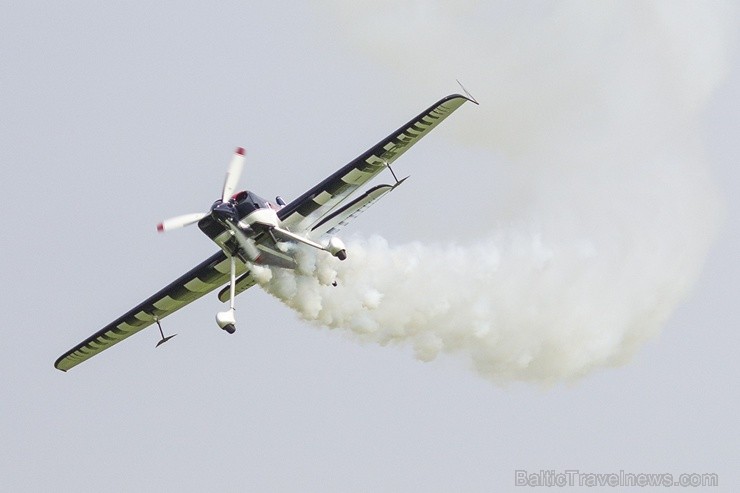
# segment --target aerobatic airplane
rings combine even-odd
[[[165,337],[160,321],[191,302],[226,284],[217,297],[223,302],[229,301],[229,309],[216,315],[218,327],[234,334],[236,326],[233,298],[256,283],[250,271],[252,265],[264,265],[290,269],[296,267],[295,250],[285,245],[302,243],[344,260],[348,254],[344,244],[335,234],[353,218],[403,182],[405,178],[399,181],[390,165],[408,149],[468,100],[477,104],[473,98],[455,94],[441,99],[380,142],[290,203],[286,203],[279,197],[272,203],[249,191],[234,193],[245,161],[244,148],[237,148],[230,163],[221,195],[213,204],[208,212],[184,215],[165,220],[156,227],[162,232],[197,223],[199,228],[219,246],[220,250],[170,284],[59,357],[55,363],[57,369],[66,371],[128,337],[153,324],[157,324],[161,337],[158,346],[175,335]],[[374,186],[347,203],[347,198],[387,167],[396,182]]]

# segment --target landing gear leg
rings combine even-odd
[[[234,255],[230,255],[230,309],[227,311],[217,313],[216,320],[220,328],[232,335],[236,330],[235,323],[235,310],[234,303],[235,295],[236,261]]]

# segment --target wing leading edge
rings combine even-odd
[[[226,283],[229,279],[229,259],[220,251],[209,258],[99,331],[80,343],[57,359],[54,366],[59,370],[66,371],[149,326]],[[237,261],[237,272],[243,272],[247,269],[242,262]]]
[[[467,101],[476,102],[469,98],[458,94],[454,94],[441,99],[361,155],[346,165],[279,211],[278,215],[285,226],[294,231],[309,231],[337,206],[360,187],[378,174],[462,105]]]

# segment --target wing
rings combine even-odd
[[[278,212],[278,216],[285,226],[292,231],[308,231],[361,186],[374,177],[433,129],[466,101],[474,101],[464,96],[455,94],[441,99],[384,139],[295,200],[288,204]]]
[[[97,332],[61,356],[54,364],[57,369],[66,371],[130,336],[153,324],[157,319],[161,319],[226,283],[229,279],[230,262],[224,253],[220,251],[215,254],[158,292]],[[241,261],[237,261],[237,273],[246,271],[246,267]]]

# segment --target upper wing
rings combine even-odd
[[[229,281],[230,262],[224,253],[220,251],[215,254],[179,278],[61,356],[54,364],[57,369],[66,371],[84,361],[145,328]],[[237,261],[237,273],[246,271],[245,265],[241,261]]]
[[[421,113],[387,137],[295,200],[288,204],[278,212],[278,216],[285,226],[294,231],[309,230],[325,216],[360,187],[379,173],[464,103],[472,100],[464,96],[456,94],[445,97]]]

